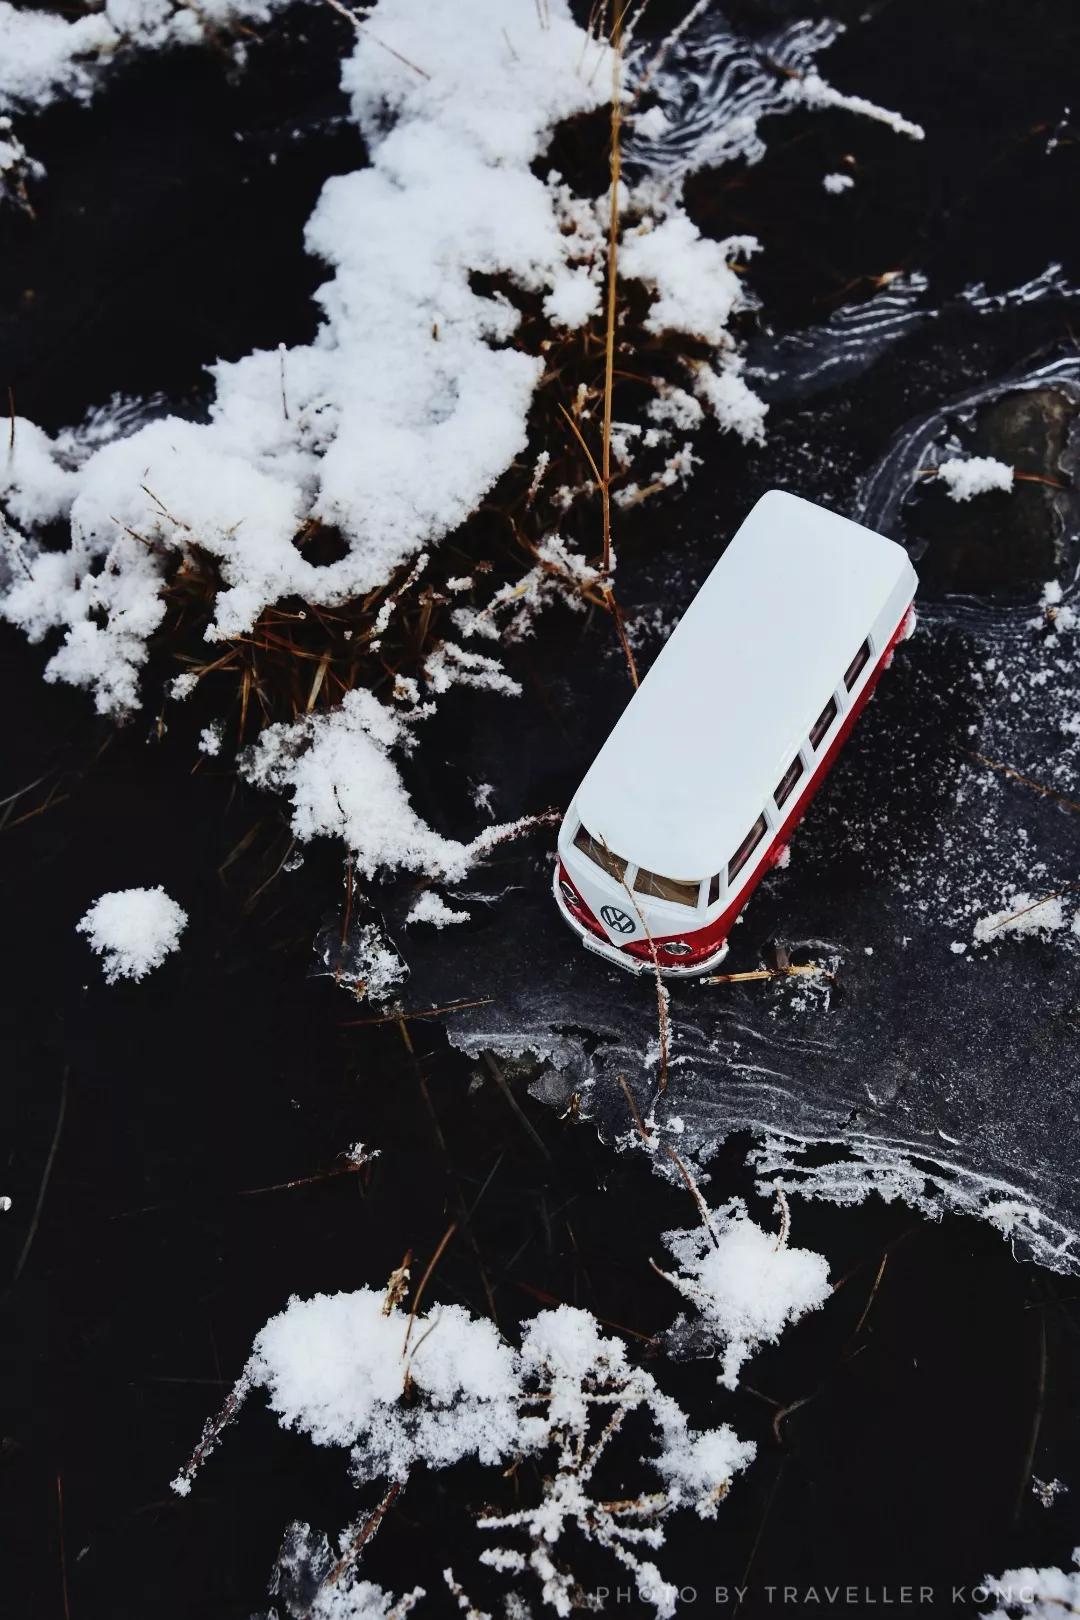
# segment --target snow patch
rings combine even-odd
[[[167,956],[178,948],[180,937],[188,921],[187,913],[159,886],[155,888],[136,888],[103,894],[92,905],[77,925],[77,931],[86,936],[92,950],[102,958],[106,982],[112,984],[120,978],[139,980],[163,962]]]
[[[1007,935],[1016,937],[1045,936],[1063,928],[1065,920],[1061,895],[1054,895],[1038,900],[1023,892],[1017,891],[1011,894],[1001,910],[976,921],[973,936],[976,944],[987,944]]]
[[[454,910],[433,890],[426,890],[418,897],[405,918],[406,924],[427,923],[440,930],[448,926],[468,922],[471,915],[468,911]]]
[[[784,1230],[779,1236],[761,1229],[750,1217],[743,1201],[736,1199],[722,1210],[713,1212],[702,1205],[702,1225],[692,1230],[667,1232],[663,1240],[680,1265],[676,1274],[662,1273],[693,1306],[703,1328],[723,1349],[722,1371],[719,1380],[727,1389],[736,1389],[741,1367],[759,1345],[777,1340],[785,1327],[824,1303],[831,1293],[827,1260],[815,1251],[789,1248]],[[685,1320],[676,1326],[676,1338]]]
[[[937,469],[937,476],[945,481],[950,498],[956,501],[967,501],[979,494],[997,490],[1008,492],[1013,489],[1014,469],[994,457],[953,457],[942,462]]]

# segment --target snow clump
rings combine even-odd
[[[440,930],[448,926],[464,923],[470,920],[470,912],[462,910],[453,910],[434,890],[425,890],[413,904],[405,919],[407,924],[426,923]]]
[[[679,1264],[677,1273],[661,1272],[694,1307],[701,1328],[723,1349],[721,1384],[735,1390],[742,1365],[761,1344],[776,1341],[786,1326],[825,1303],[831,1292],[827,1260],[815,1251],[787,1247],[785,1230],[779,1237],[762,1229],[750,1218],[743,1200],[736,1199],[715,1213],[701,1206],[703,1220],[699,1228],[665,1233],[664,1242]],[[674,1329],[677,1339],[689,1325],[683,1317]]]
[[[1008,1570],[999,1577],[984,1576],[983,1588],[998,1604],[992,1611],[984,1613],[983,1620],[1061,1620],[1062,1616],[1080,1612],[1080,1548],[1075,1548],[1072,1555],[1075,1568],[1067,1573],[1055,1567],[1037,1569],[1030,1567]]]
[[[178,948],[180,937],[188,921],[187,913],[159,886],[154,888],[136,888],[105,893],[96,900],[77,925],[77,931],[86,936],[92,949],[102,958],[106,981],[111,984],[122,978],[139,980],[163,962],[167,956]]]
[[[406,751],[414,742],[410,727],[418,713],[391,711],[364,687],[346,692],[339,708],[266,728],[240,761],[241,774],[254,785],[292,794],[291,832],[303,843],[321,835],[339,838],[347,845],[362,876],[370,878],[377,872],[411,871],[458,881],[485,852],[534,825],[533,817],[486,828],[468,844],[443,836],[428,826],[415,811],[390,750],[397,745]]]
[[[953,457],[942,462],[937,469],[937,475],[945,481],[951,499],[965,502],[980,494],[996,490],[1011,492],[1014,480],[1014,469],[994,457]]]

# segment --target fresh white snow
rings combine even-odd
[[[827,1260],[814,1251],[788,1247],[784,1230],[780,1235],[763,1230],[751,1219],[744,1203],[737,1199],[720,1211],[703,1211],[703,1222],[695,1229],[665,1233],[664,1242],[679,1263],[677,1273],[662,1273],[693,1306],[701,1325],[718,1341],[722,1351],[721,1383],[729,1389],[736,1389],[741,1368],[757,1347],[777,1339],[785,1327],[824,1303],[831,1293]]]
[[[454,910],[433,890],[425,890],[413,904],[405,919],[407,924],[426,923],[440,930],[452,925],[464,923],[470,920],[470,912],[462,910]]]
[[[830,172],[824,176],[822,181],[823,189],[829,194],[838,195],[854,187],[854,181],[853,177],[842,172]]]
[[[1062,1620],[1063,1616],[1080,1613],[1080,1548],[1075,1548],[1072,1555],[1074,1568],[1067,1572],[1054,1567],[1037,1568],[1027,1567],[1008,1570],[999,1576],[984,1576],[983,1588],[997,1604],[993,1611],[984,1611],[983,1620]]]
[[[984,945],[1008,936],[1018,937],[1045,936],[1063,928],[1066,922],[1062,896],[1054,895],[1039,899],[1021,891],[1010,893],[1002,909],[975,922],[973,936],[976,944]]]
[[[390,751],[396,747],[406,750],[413,744],[413,724],[425,711],[398,712],[383,705],[369,690],[359,687],[345,694],[338,708],[268,727],[240,760],[240,772],[254,785],[289,794],[292,802],[291,830],[301,843],[325,835],[344,841],[361,875],[370,878],[378,871],[414,871],[455,881],[489,850],[532,825],[531,819],[486,828],[468,843],[448,838],[429,827],[415,811]]]
[[[936,469],[938,477],[946,483],[950,498],[956,501],[968,501],[977,495],[991,491],[1012,491],[1015,469],[995,458],[988,457],[953,457],[942,462]]]
[[[180,937],[187,923],[187,913],[159,886],[154,888],[136,888],[103,894],[92,905],[77,925],[77,931],[85,935],[91,947],[101,958],[106,981],[111,984],[122,978],[139,980],[162,963],[169,954],[178,948]]]

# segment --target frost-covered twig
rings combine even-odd
[[[386,1512],[399,1485],[419,1462],[440,1469],[471,1456],[487,1467],[532,1454],[543,1470],[539,1501],[508,1513],[486,1512],[478,1527],[523,1537],[527,1551],[501,1544],[481,1552],[481,1562],[499,1572],[535,1574],[544,1602],[565,1616],[575,1600],[576,1584],[562,1545],[573,1531],[596,1543],[632,1574],[640,1597],[664,1617],[674,1614],[676,1589],[643,1553],[663,1546],[665,1520],[681,1509],[712,1519],[735,1474],[748,1465],[755,1450],[725,1426],[697,1432],[648,1370],[633,1366],[621,1341],[605,1336],[590,1313],[566,1306],[543,1312],[522,1329],[520,1350],[506,1345],[489,1322],[474,1319],[458,1306],[442,1306],[415,1318],[416,1334],[407,1365],[399,1354],[408,1319],[399,1304],[375,1290],[293,1301],[258,1334],[247,1368],[219,1419],[209,1425],[191,1462],[174,1484],[182,1495],[247,1392],[262,1387],[281,1422],[308,1434],[318,1444],[349,1447],[357,1480],[383,1479],[389,1488],[375,1514]],[[648,1424],[654,1448],[643,1461],[653,1479],[631,1495],[612,1501],[593,1486],[599,1465],[633,1413]],[[334,1566],[345,1584],[354,1582],[355,1554],[372,1533],[371,1514],[346,1538]],[[331,1571],[324,1562],[319,1591],[325,1591]]]

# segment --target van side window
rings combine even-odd
[[[832,697],[810,730],[810,741],[815,750],[819,747],[821,742],[838,714],[835,697]]]
[[[689,907],[697,908],[700,886],[700,880],[692,882],[674,880],[639,867],[634,880],[633,888],[637,893],[674,902]]]
[[[710,907],[719,901],[720,895],[721,878],[720,874],[716,874],[711,878],[709,888],[707,905]]]
[[[801,755],[797,754],[781,779],[774,793],[774,800],[777,806],[782,806],[790,794],[794,786],[804,773],[804,767]]]
[[[625,872],[627,864],[626,860],[610,851],[605,844],[593,837],[581,823],[573,840],[574,846],[609,875],[621,880]]]
[[[766,834],[767,826],[765,815],[763,813],[757,820],[751,830],[729,862],[728,869],[728,879],[729,885],[749,859]]]
[[[852,690],[870,657],[870,645],[868,639],[863,642],[844,675],[845,687],[848,691]]]

